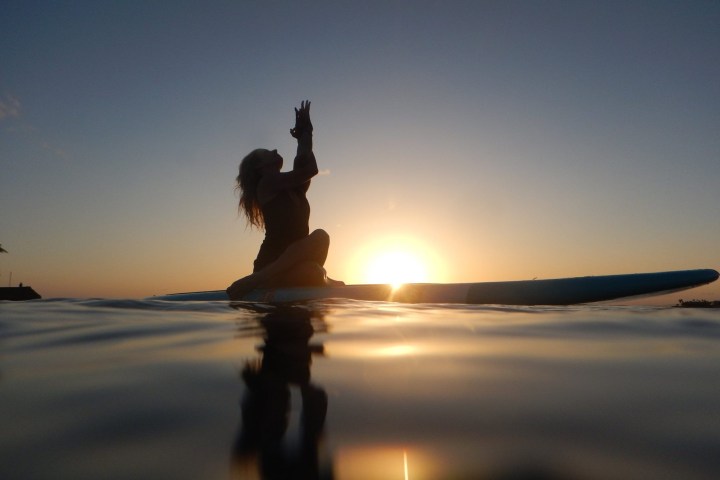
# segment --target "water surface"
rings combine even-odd
[[[0,304],[0,479],[257,479],[262,478],[419,479],[712,479],[720,469],[720,310],[597,306],[504,308],[331,301],[281,308],[264,305],[232,305],[225,302],[182,302],[62,299]]]

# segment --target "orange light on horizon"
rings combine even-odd
[[[407,251],[395,250],[380,253],[371,260],[367,266],[365,271],[366,283],[384,283],[391,284],[395,290],[401,285],[407,283],[415,283],[428,282],[429,278],[428,271],[424,261],[414,254]]]
[[[391,284],[395,290],[404,283],[416,283],[439,282],[443,280],[440,267],[440,262],[435,254],[425,245],[409,237],[391,237],[378,240],[363,247],[357,255],[351,267],[355,274],[363,283],[378,284]]]

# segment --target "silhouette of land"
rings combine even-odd
[[[27,300],[39,299],[42,297],[38,293],[28,286],[19,286],[17,287],[0,287],[0,300],[22,301]]]
[[[720,301],[696,300],[685,301],[680,299],[676,307],[687,308],[720,308]]]

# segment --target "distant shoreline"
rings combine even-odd
[[[684,308],[720,308],[720,301],[696,300],[684,301],[681,299],[678,304],[675,305],[675,307]]]

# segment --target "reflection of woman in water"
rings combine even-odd
[[[234,470],[240,476],[251,473],[243,470],[258,468],[262,479],[316,479],[325,478],[319,464],[318,446],[322,434],[327,410],[327,395],[323,389],[311,383],[310,378],[311,357],[313,353],[322,353],[322,345],[310,345],[309,341],[315,330],[311,322],[311,314],[306,310],[290,308],[268,314],[261,321],[265,334],[265,344],[261,347],[262,359],[258,362],[248,362],[241,373],[246,389],[242,404],[242,426],[235,441],[234,452]],[[290,449],[284,440],[288,425],[290,406],[290,386],[298,387],[302,398],[301,425],[301,435],[297,449]]]
[[[312,138],[313,128],[310,118],[310,101],[304,101],[296,111],[296,123],[290,134],[299,141],[292,171],[282,173],[283,159],[275,150],[258,149],[253,151],[242,160],[237,178],[237,187],[241,191],[240,206],[250,225],[265,229],[265,237],[255,262],[252,274],[234,282],[227,290],[230,299],[237,299],[246,293],[258,287],[333,285],[343,283],[328,279],[323,267],[329,250],[329,235],[323,230],[318,229],[309,234],[309,223],[310,208],[306,195],[311,180],[319,171],[313,151]]]

